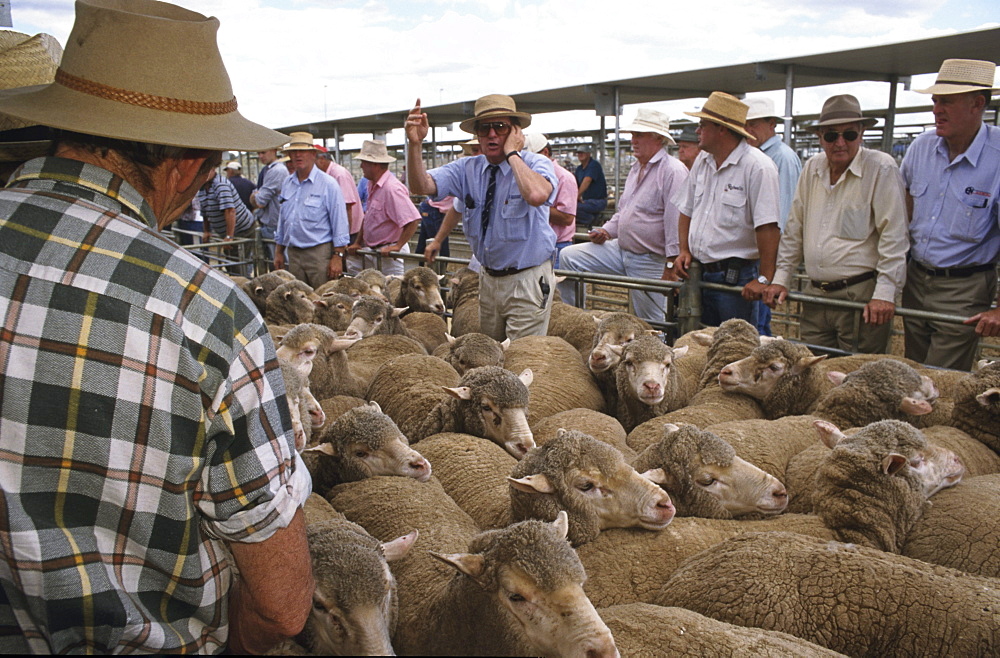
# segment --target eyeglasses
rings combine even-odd
[[[859,136],[859,132],[855,130],[850,130],[842,132],[832,131],[825,132],[822,136],[824,141],[831,144],[837,141],[838,137],[843,136],[845,142],[854,142]]]
[[[513,124],[502,122],[486,122],[477,124],[476,129],[476,134],[480,137],[488,137],[491,130],[495,132],[499,136],[503,137],[510,133]]]

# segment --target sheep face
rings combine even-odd
[[[630,344],[623,352],[620,369],[624,369],[624,374],[627,379],[628,389],[633,392],[635,398],[644,404],[651,406],[661,403],[668,392],[675,384],[676,376],[671,376],[673,360],[687,353],[686,347],[673,350],[654,337],[646,336]]]
[[[305,631],[312,652],[321,655],[395,655],[390,640],[396,624],[397,602],[396,583],[387,563],[405,555],[417,538],[416,532],[382,544],[358,530],[353,530],[338,523],[321,522],[308,526],[307,533],[313,558],[313,572],[317,581],[313,596],[313,606]]]
[[[509,339],[501,343],[484,334],[478,333],[469,333],[456,338],[446,334],[450,346],[446,361],[461,375],[474,368],[488,366],[504,366],[505,350],[510,343]]]
[[[307,378],[311,373],[312,365],[317,357],[324,357],[329,353],[345,350],[359,340],[353,337],[345,338],[338,337],[332,330],[325,326],[308,323],[304,323],[296,326],[282,336],[276,351],[279,358],[290,362]]]
[[[640,474],[627,464],[616,449],[580,432],[560,429],[556,438],[533,451],[515,469],[508,481],[511,486],[511,500],[515,518],[553,518],[560,509],[569,513],[571,541],[576,545],[594,539],[601,530],[619,527],[640,527],[650,530],[663,530],[676,514],[669,495],[653,482],[662,478],[662,470]]]
[[[758,400],[765,400],[784,378],[800,375],[826,357],[824,356],[791,356],[787,353],[792,346],[782,341],[775,341],[760,346],[754,349],[750,356],[727,365],[720,371],[718,378],[721,388],[726,391],[742,393]]]
[[[373,268],[368,268],[358,273],[355,278],[368,284],[370,292],[368,294],[388,300],[386,295],[387,291],[387,277],[380,271]]]
[[[444,390],[459,401],[458,415],[464,432],[488,439],[499,445],[515,458],[520,459],[536,445],[527,420],[528,398],[528,388],[533,378],[531,370],[527,369],[518,376],[502,368],[489,366],[470,370],[464,375],[459,387],[445,387]]]
[[[628,314],[616,313],[602,319],[596,319],[598,329],[588,361],[588,367],[593,373],[598,374],[615,368],[621,359],[622,350],[617,348],[621,348],[647,332],[646,328],[640,320]]]
[[[419,311],[443,314],[445,309],[444,301],[441,296],[440,283],[438,277],[434,271],[426,267],[420,266],[407,271],[403,278],[399,296],[396,300],[397,306],[407,306],[411,312]]]
[[[344,335],[347,338],[357,338],[368,337],[380,333],[389,333],[388,328],[392,318],[397,318],[407,309],[403,308],[395,308],[380,299],[368,296],[361,298],[354,302],[352,309],[352,315],[350,323]]]
[[[274,289],[268,296],[266,302],[268,322],[285,323],[295,324],[312,322],[314,314],[314,301],[319,299],[309,286],[299,281],[291,281],[283,284]]]
[[[776,478],[739,457],[735,455],[732,462],[726,466],[712,463],[703,463],[700,459],[692,464],[691,480],[697,487],[717,499],[726,511],[734,518],[755,513],[770,515],[780,514],[788,505],[788,496],[784,486]]]
[[[373,402],[367,405],[349,410],[335,421],[323,435],[321,445],[309,450],[320,452],[330,458],[322,460],[320,469],[332,468],[336,473],[336,479],[342,482],[355,481],[381,475],[411,477],[423,483],[431,479],[432,465],[418,452],[410,447],[406,438],[391,419],[383,413],[377,404]]]
[[[322,324],[336,331],[345,331],[350,323],[354,299],[345,294],[333,292],[327,292],[315,303],[316,307],[314,317],[315,322]]]
[[[589,658],[618,658],[619,654],[611,634],[583,590],[585,575],[577,555],[565,540],[568,525],[565,513],[560,513],[553,524],[527,521],[477,536],[471,543],[472,554],[431,554],[458,571],[465,586],[481,588],[495,601],[496,611],[513,634],[522,636],[523,641],[538,655]]]

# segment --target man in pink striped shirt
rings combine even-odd
[[[348,215],[351,242],[353,243],[357,234],[360,230],[364,214],[357,187],[352,175],[346,168],[333,161],[331,154],[324,146],[316,145],[319,151],[316,163],[316,167],[329,175],[337,181],[344,197]],[[357,274],[361,269],[361,259],[356,256],[349,256],[346,260],[346,270],[348,274]]]
[[[525,148],[532,152],[541,154],[552,160],[558,183],[558,190],[555,200],[549,209],[549,223],[556,235],[556,246],[557,250],[554,261],[554,267],[559,268],[559,253],[566,247],[572,245],[574,236],[576,232],[576,222],[578,187],[575,176],[556,162],[552,157],[546,134],[534,133],[525,135]]]

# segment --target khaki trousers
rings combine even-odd
[[[865,324],[861,316],[861,311],[856,311],[814,304],[803,303],[803,309],[800,324],[800,337],[802,341],[812,344],[865,353],[886,353],[891,336],[893,321],[880,325]],[[876,285],[876,279],[870,279],[833,292],[825,292],[809,283],[803,292],[815,296],[864,303],[871,301]]]
[[[483,267],[480,272],[480,316],[481,332],[499,341],[531,335],[546,335],[552,306],[552,298],[555,293],[555,283],[551,260],[539,265],[508,276],[496,277],[489,275]],[[543,296],[541,281],[546,283],[550,292]]]
[[[320,285],[328,281],[328,266],[333,254],[333,244],[325,243],[308,248],[299,248],[291,246],[286,247],[287,268],[297,279],[306,283],[315,289]]]

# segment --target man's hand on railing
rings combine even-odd
[[[975,325],[975,330],[978,335],[984,337],[991,337],[1000,336],[1000,308],[995,308],[991,310],[979,313],[967,319],[964,323],[968,325]]]

